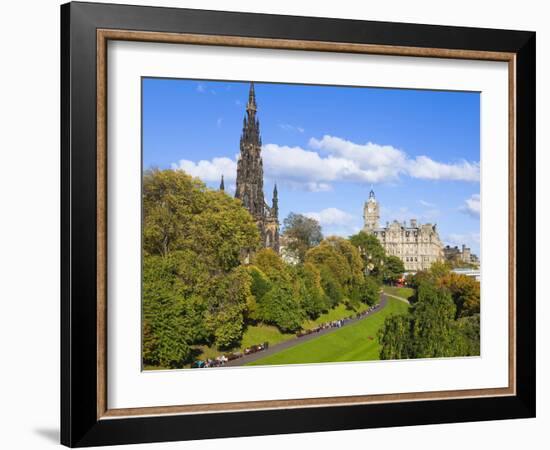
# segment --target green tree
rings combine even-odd
[[[410,358],[410,349],[411,325],[412,321],[410,315],[400,314],[394,314],[386,318],[383,325],[379,331],[380,355],[380,359],[386,360],[399,359],[405,359]]]
[[[208,330],[213,337],[215,345],[220,348],[228,348],[238,343],[242,338],[244,327],[244,318],[247,306],[251,301],[251,277],[244,267],[235,268],[231,273],[212,277],[206,290],[207,308],[205,315],[205,323]]]
[[[193,178],[181,171],[155,170],[144,172],[143,183],[143,248],[145,254],[165,256],[171,252],[181,250],[189,250],[195,252],[201,260],[207,263],[211,271],[229,271],[240,264],[243,248],[256,249],[259,245],[259,232],[252,217],[239,201],[219,191],[208,190],[200,180]]]
[[[267,248],[261,250],[256,253],[253,259],[254,264],[263,272],[271,284],[271,288],[263,295],[257,306],[258,311],[257,316],[259,320],[276,325],[282,332],[293,331],[299,329],[305,317],[298,294],[296,290],[296,284],[293,285],[293,269],[285,263],[279,255],[271,249]],[[303,284],[303,279],[298,281]],[[300,294],[304,294],[303,290]]]
[[[435,283],[435,278],[432,273],[427,270],[421,270],[413,274],[406,277],[406,282],[409,287],[413,289],[413,294],[409,298],[409,303],[414,304],[418,301],[418,289],[421,283]]]
[[[470,316],[460,318],[455,323],[456,331],[460,339],[457,344],[456,354],[463,356],[480,356],[480,317],[478,313]]]
[[[331,308],[337,305],[345,299],[345,295],[344,290],[341,284],[329,267],[321,264],[320,269],[321,284],[325,295],[326,309]]]
[[[352,294],[352,299],[369,305],[373,305],[378,302],[380,295],[380,285],[376,278],[372,276],[366,276],[360,283],[354,287]]]
[[[312,263],[308,263],[293,267],[293,279],[294,295],[299,301],[302,309],[310,319],[316,319],[327,307],[324,294],[321,283],[321,275],[318,269]]]
[[[451,267],[447,262],[436,261],[430,266],[429,271],[433,276],[436,280],[450,273]]]
[[[386,258],[386,253],[379,240],[373,235],[362,231],[354,235],[350,236],[349,240],[358,250],[363,260],[364,267],[369,274],[381,279]]]
[[[166,256],[170,251],[183,248],[186,236],[190,236],[193,215],[198,215],[206,207],[205,188],[201,182],[181,172],[171,171],[161,171],[156,169],[145,172],[143,178],[143,249],[146,254]]]
[[[363,272],[363,264],[358,250],[346,240],[338,237],[328,237],[318,246],[309,250],[306,254],[305,261],[314,265],[319,268],[325,293],[334,301],[338,302],[350,296],[355,286],[361,283],[364,277]],[[338,281],[339,289],[332,289],[331,293],[327,292],[325,286],[327,282],[333,286],[332,279]],[[339,290],[342,290],[342,297],[337,300],[332,296]],[[327,273],[327,271],[331,273],[330,277]]]
[[[259,320],[258,311],[259,305],[261,305],[266,294],[272,287],[272,283],[264,273],[257,267],[252,265],[247,267],[247,269],[251,277],[251,293],[253,297],[253,301],[250,302],[248,306],[248,312],[247,317],[254,321]]]
[[[303,262],[307,251],[311,248],[316,246],[322,241],[323,237],[320,224],[317,220],[298,214],[291,212],[284,220],[284,230],[283,234],[287,239],[287,248],[297,256],[299,261]]]
[[[412,318],[410,344],[411,344],[410,357],[417,358],[424,358],[456,356],[453,350],[456,337],[454,325],[454,320],[456,308],[449,294],[444,290],[438,289],[431,285],[425,283],[420,285],[418,295],[418,301],[412,308]]]
[[[395,256],[391,255],[386,258],[386,261],[384,271],[384,280],[390,283],[394,283],[401,279],[405,270],[404,264],[401,259]]]
[[[256,312],[255,297],[250,293],[252,277],[240,264],[244,249],[255,250],[259,244],[259,232],[252,217],[239,201],[221,192],[207,189],[203,183],[180,171],[164,170],[145,171],[143,183],[143,359],[149,364],[164,366],[179,366],[191,357],[191,345],[206,343],[225,348],[233,345],[241,339],[245,320]]]
[[[290,278],[288,273],[286,264],[276,252],[270,248],[265,248],[258,251],[253,258],[253,263],[273,282],[277,282],[282,281],[289,282]]]
[[[347,262],[347,266],[349,271],[349,278],[348,285],[350,292],[355,284],[362,282],[364,275],[363,271],[364,267],[362,258],[357,248],[353,246],[349,240],[334,236],[326,238],[323,242],[324,245],[329,245],[336,249],[340,254],[344,256]]]
[[[462,331],[454,319],[456,308],[449,293],[444,289],[439,289],[432,284],[424,282],[418,286],[418,302],[412,306],[409,314],[387,318],[379,333],[379,339],[381,346],[380,359],[422,358],[464,356],[469,352],[466,339],[471,329],[465,326],[469,331]]]
[[[448,289],[452,297],[457,309],[457,318],[479,314],[480,310],[480,283],[473,278],[460,274],[450,272],[438,279],[438,286]]]
[[[349,266],[345,257],[339,252],[337,248],[323,241],[321,245],[311,249],[306,254],[305,261],[314,265],[320,269],[322,276],[323,274],[322,267],[325,267],[339,283],[342,286],[349,284],[351,279]]]
[[[275,282],[270,290],[266,293],[260,306],[259,305],[260,316],[264,322],[274,324],[283,332],[292,332],[299,329],[305,317],[299,303],[294,297],[292,288],[289,283],[281,282]]]
[[[187,304],[182,287],[177,284],[177,262],[173,257],[145,256],[143,263],[143,281],[142,290],[143,314],[142,329],[143,333],[142,348],[143,360],[145,364],[157,365],[165,367],[181,367],[190,356],[190,342],[193,338],[192,329],[187,326],[194,315],[192,314],[186,318],[186,311],[193,308],[195,300],[190,301],[191,305]],[[200,319],[196,325],[200,326]]]

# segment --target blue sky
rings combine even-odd
[[[466,244],[479,255],[479,223],[480,100],[479,93],[256,83],[256,96],[263,144],[264,174],[264,190],[269,204],[274,182],[279,186],[280,223],[291,212],[306,214],[320,221],[325,235],[336,234],[346,236],[362,228],[362,208],[372,186],[381,205],[381,224],[394,219],[401,221],[415,218],[422,223],[436,223],[444,243],[454,245]],[[223,172],[228,192],[234,189],[239,142],[249,87],[249,82],[237,82],[143,78],[143,167],[178,168],[199,177],[210,187],[217,188]]]

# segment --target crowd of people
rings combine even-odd
[[[228,362],[242,357],[251,354],[266,350],[269,346],[268,342],[254,345],[247,347],[241,352],[236,352],[220,355],[213,359],[209,358],[205,360],[196,360],[191,366],[191,368],[201,368],[222,367]],[[323,323],[312,329],[301,330],[295,334],[297,338],[299,338],[328,329],[336,328],[340,328],[354,320],[361,319],[365,317],[378,308],[380,304],[376,304],[361,312],[344,318]]]
[[[314,328],[302,330],[296,333],[296,337],[300,338],[311,334],[320,332],[326,329],[336,328],[340,328],[355,319],[360,319],[365,317],[377,308],[380,304],[376,304],[363,311],[354,315],[356,316],[351,315],[344,318],[323,323]]]
[[[242,352],[233,352],[217,356],[217,357],[213,359],[209,358],[205,360],[198,360],[194,362],[191,366],[191,368],[203,368],[220,367],[224,366],[228,362],[240,358],[244,356],[266,350],[269,346],[269,342],[263,342],[265,343],[253,345],[245,348]]]

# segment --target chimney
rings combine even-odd
[[[410,223],[411,228],[417,228],[417,221],[416,219],[412,219],[411,218]]]

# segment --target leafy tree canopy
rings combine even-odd
[[[411,308],[409,314],[387,318],[379,333],[379,339],[381,346],[380,358],[385,359],[424,358],[479,355],[479,313],[455,320],[457,309],[448,289],[424,278],[418,285],[417,301]]]
[[[263,248],[254,255],[252,262],[273,282],[279,282],[283,281],[287,282],[290,280],[287,266],[279,255],[275,251],[270,248]]]
[[[208,190],[202,182],[180,171],[155,169],[145,172],[143,179],[143,248],[146,255],[166,255],[171,252],[179,250],[189,250],[194,252],[213,270],[228,271],[239,265],[243,248],[256,249],[259,244],[259,232],[252,217],[239,201],[220,191]]]
[[[275,324],[282,332],[292,332],[300,329],[302,323],[305,318],[299,302],[294,298],[292,287],[289,283],[281,282],[276,282],[270,290],[266,294],[260,306],[260,316],[264,322]]]
[[[358,250],[363,260],[364,266],[371,275],[381,278],[386,258],[386,253],[379,240],[373,235],[362,231],[354,235],[350,236],[349,240]]]
[[[145,256],[143,267],[143,283],[142,287],[143,305],[143,359],[146,364],[160,365],[166,367],[181,367],[190,356],[190,343],[195,339],[201,339],[206,333],[200,319],[204,306],[202,299],[195,297],[186,297],[187,286],[178,279],[178,260],[174,257]]]
[[[384,271],[384,278],[387,282],[394,283],[401,279],[405,271],[404,265],[401,259],[395,256],[391,255],[386,258],[386,261]]]
[[[303,262],[307,251],[311,248],[316,246],[322,241],[323,237],[320,224],[317,220],[304,216],[304,215],[291,212],[284,220],[284,230],[283,234],[287,239],[287,248],[294,253],[298,257],[299,261]]]
[[[460,274],[450,272],[438,279],[438,286],[445,288],[449,291],[456,306],[457,310],[456,314],[457,318],[462,317],[471,316],[480,312],[480,283],[476,280],[470,277]]]
[[[321,282],[321,274],[317,267],[310,263],[305,264],[292,267],[293,277],[292,276],[295,297],[299,299],[302,308],[309,318],[314,319],[318,317],[323,311],[327,310],[327,303]]]
[[[220,348],[227,348],[238,343],[241,340],[244,328],[244,317],[247,307],[253,300],[250,288],[251,282],[251,277],[244,267],[239,267],[227,274],[219,275],[211,278],[205,295],[208,300],[205,316],[205,320],[206,328],[213,337],[214,344]]]
[[[351,287],[354,282],[361,279],[362,273],[362,262],[358,251],[347,240],[336,237],[331,237],[326,239],[318,246],[309,250],[304,260],[319,267],[323,266],[327,267],[335,278],[343,288]]]

